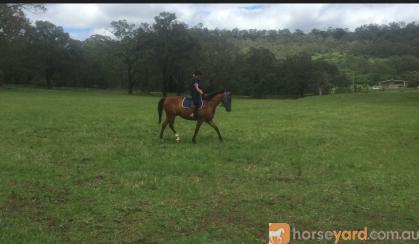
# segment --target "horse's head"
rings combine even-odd
[[[227,112],[231,112],[231,102],[232,104],[231,100],[232,92],[225,91],[223,95],[222,103],[224,107],[225,107]]]

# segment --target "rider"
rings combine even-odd
[[[194,110],[192,114],[191,113],[191,117],[198,118],[198,113],[199,105],[201,98],[202,95],[204,94],[202,90],[201,90],[199,86],[200,84],[200,76],[203,74],[198,70],[197,70],[192,74],[193,80],[192,78],[191,90],[191,94],[194,105]]]

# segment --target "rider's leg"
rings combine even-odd
[[[197,118],[198,111],[199,107],[199,102],[198,102],[195,100],[193,100],[194,107],[193,110],[193,114],[192,112],[191,117]]]
[[[197,118],[198,116],[199,103],[195,103],[195,105],[193,113],[193,117]]]
[[[199,107],[199,97],[197,96],[192,96],[192,98],[194,106],[193,113],[192,112],[191,117],[193,117],[197,118],[198,111]]]

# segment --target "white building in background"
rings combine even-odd
[[[398,89],[407,88],[408,82],[409,81],[401,80],[396,80],[392,79],[390,80],[381,81],[379,82],[380,86],[384,89]]]

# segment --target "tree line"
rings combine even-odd
[[[388,25],[364,25],[352,31],[339,28],[330,28],[324,31],[315,29],[308,33],[298,30],[292,32],[287,29],[271,30],[209,30],[201,24],[191,27],[178,20],[174,13],[163,12],[156,16],[152,23],[130,23],[125,20],[115,20],[110,23],[113,37],[102,35],[93,35],[83,41],[73,39],[61,27],[47,21],[37,21],[31,24],[22,11],[26,8],[45,11],[45,5],[7,4],[0,4],[0,84],[16,84],[49,87],[77,87],[111,89],[116,88],[126,89],[129,94],[139,91],[143,92],[160,91],[164,97],[168,93],[183,94],[188,88],[192,72],[197,69],[203,72],[204,89],[209,92],[228,89],[238,94],[261,97],[274,95],[300,97],[310,94],[320,95],[329,93],[332,88],[343,91],[351,90],[354,84],[364,86],[375,85],[381,80],[392,78],[409,80],[409,85],[416,86],[419,81],[419,24],[415,22],[407,24],[401,23],[392,23]]]

